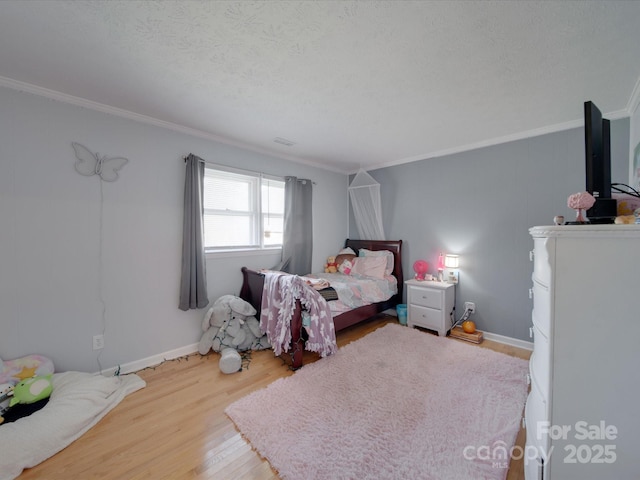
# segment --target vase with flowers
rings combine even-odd
[[[567,223],[574,224],[586,224],[590,223],[585,214],[586,210],[590,209],[595,203],[595,198],[587,191],[573,194],[568,197],[567,203],[568,207],[576,210],[576,221]]]

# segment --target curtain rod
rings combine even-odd
[[[209,165],[213,167],[217,167],[223,169],[227,169],[234,170],[238,172],[242,172],[250,174],[258,174],[261,176],[268,176],[273,177],[286,178],[286,176],[280,176],[273,174],[267,174],[267,173],[238,168],[225,165],[218,164],[208,161],[196,156],[200,162],[204,163],[205,165]],[[297,179],[303,181],[310,181],[314,185],[316,185],[316,182],[309,179]],[[185,164],[188,158],[188,155],[183,155],[182,158]]]

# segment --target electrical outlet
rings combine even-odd
[[[100,334],[98,335],[94,335],[93,338],[93,350],[99,350],[104,348],[104,335]]]
[[[464,305],[465,310],[467,310],[471,313],[475,313],[475,311],[476,307],[474,302],[465,302]]]

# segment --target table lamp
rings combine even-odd
[[[459,256],[452,254],[446,254],[444,261],[444,266],[450,270],[448,277],[448,283],[458,284],[458,277],[459,271],[458,273],[459,263]]]

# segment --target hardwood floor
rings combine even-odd
[[[267,461],[262,459],[241,436],[224,413],[226,406],[250,392],[264,387],[278,378],[293,374],[283,362],[269,351],[252,352],[248,368],[237,374],[225,375],[218,368],[219,355],[214,353],[204,357],[197,354],[188,357],[166,362],[157,367],[143,370],[137,374],[148,383],[145,388],[128,396],[93,428],[61,452],[35,467],[24,471],[19,480],[40,479],[54,480],[71,479],[256,479],[279,479]],[[396,319],[382,315],[338,333],[338,345],[342,346]],[[530,352],[486,340],[481,346],[523,358],[528,358]],[[522,462],[513,461],[507,480],[520,480],[524,479]],[[318,360],[317,354],[305,353],[305,364]],[[517,442],[524,447],[524,435],[521,430]]]

